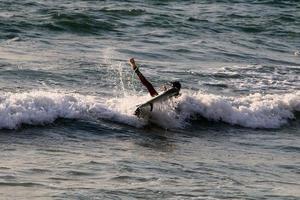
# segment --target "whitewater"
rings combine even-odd
[[[236,125],[253,128],[278,128],[286,124],[291,120],[296,120],[295,113],[300,111],[300,92],[289,94],[272,95],[252,94],[247,96],[237,97],[227,97],[203,93],[204,92],[194,92],[183,90],[181,96],[173,99],[160,106],[154,105],[154,113],[148,112],[149,118],[155,118],[156,124],[164,128],[183,128],[188,125],[190,120],[195,120],[203,118],[217,122],[219,121],[228,123],[232,125]],[[100,99],[94,96],[84,96],[79,94],[59,92],[32,91],[21,93],[2,93],[0,101],[0,128],[16,129],[23,125],[41,125],[51,123],[60,118],[73,119],[104,119],[113,121],[138,127],[145,125],[145,120],[140,119],[133,115],[136,106],[146,100],[148,96],[138,96],[109,99]],[[153,120],[148,121],[153,123]]]

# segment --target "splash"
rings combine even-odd
[[[153,107],[153,111],[150,111],[150,107],[144,110],[143,118],[138,118],[136,117],[139,121],[145,125],[153,124],[160,127],[167,129],[184,128],[186,123],[179,117],[181,115],[177,111],[176,107],[178,103],[177,99],[171,99],[163,103],[156,103]],[[149,100],[150,96],[148,94],[143,96],[131,95],[127,95],[122,98],[115,98],[107,101],[106,103],[109,107],[109,108],[125,115],[133,115],[134,112],[137,106],[138,105],[145,102]]]

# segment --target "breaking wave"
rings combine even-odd
[[[146,96],[129,96],[121,98],[106,99],[102,99],[92,96],[84,96],[79,94],[58,92],[30,91],[32,92],[14,93],[7,92],[1,94],[0,101],[0,128],[15,129],[19,127],[23,124],[36,125],[40,125],[52,123],[59,118],[96,120],[103,119],[136,127],[142,127],[147,124],[155,124],[164,128],[186,128],[191,120],[200,119],[203,117],[209,120],[225,122],[229,124],[252,128],[278,128],[288,123],[288,121],[296,118],[295,113],[300,111],[300,92],[290,93],[281,95],[277,94],[272,95],[254,94],[242,97],[229,97],[221,96],[199,92],[193,93],[189,91],[183,91],[181,97],[172,99],[166,104],[160,105],[155,103],[153,112],[149,113],[148,117],[143,119],[137,118],[133,113],[136,105],[144,101],[150,97]]]
[[[181,116],[186,122],[186,120],[199,115],[208,119],[209,120],[226,122],[232,125],[237,125],[252,128],[278,128],[283,125],[288,123],[288,120],[295,119],[295,112],[300,112],[300,92],[294,92],[296,93],[265,95],[257,93],[242,97],[226,97],[209,94],[197,93],[190,96],[186,95],[182,96],[178,107],[180,110]]]
[[[13,129],[18,128],[21,124],[38,125],[49,124],[59,118],[78,119],[104,119],[121,122],[131,125],[139,127],[141,123],[133,116],[127,115],[111,110],[95,97],[91,96],[85,96],[77,94],[70,94],[55,92],[31,91],[32,92],[16,93],[2,93],[0,99],[0,128]]]
[[[170,101],[166,104],[162,105],[154,105],[154,109],[148,118],[148,122],[158,125],[165,128],[184,128],[190,125],[190,120],[200,120],[205,117],[207,120],[224,122],[232,125],[236,125],[249,128],[278,128],[286,124],[291,120],[296,119],[295,113],[300,111],[300,92],[289,93],[285,94],[263,94],[257,93],[241,97],[229,97],[210,94],[200,92],[192,93],[188,91],[183,91],[181,96]],[[122,99],[118,104],[120,108],[125,107],[123,108],[129,107],[126,102],[136,102],[138,98],[134,97],[127,97],[126,99]]]

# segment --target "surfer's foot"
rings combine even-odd
[[[133,70],[136,70],[137,68],[137,66],[136,66],[134,58],[131,58],[129,61],[130,65],[131,65]]]

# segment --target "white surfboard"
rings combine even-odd
[[[144,103],[139,105],[137,105],[137,107],[135,111],[135,115],[138,115],[136,116],[141,117],[141,114],[142,110],[148,107],[151,112],[153,109],[153,105],[156,103],[163,102],[171,98],[171,97],[179,95],[179,93],[180,89],[173,87],[156,96]]]

